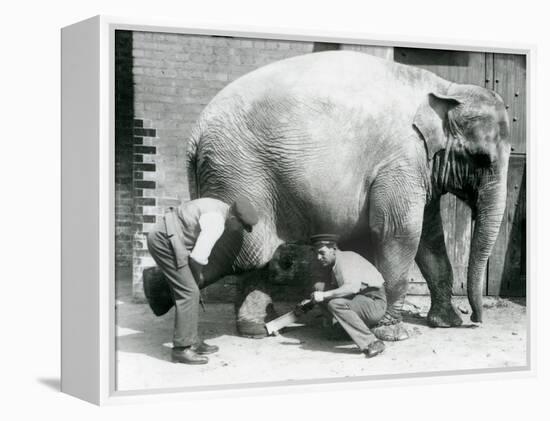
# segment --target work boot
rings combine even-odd
[[[193,364],[193,365],[202,364],[207,364],[209,360],[208,361],[208,357],[200,355],[194,351],[191,347],[176,347],[172,349],[172,361],[176,363]]]
[[[219,347],[215,345],[210,345],[203,341],[201,341],[192,346],[193,351],[198,354],[203,355],[211,354],[219,351]]]
[[[385,349],[385,345],[382,341],[378,340],[376,340],[368,345],[368,347],[364,350],[363,351],[367,358],[371,358],[376,356],[383,352]]]

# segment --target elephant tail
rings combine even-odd
[[[198,148],[201,136],[201,128],[199,123],[193,128],[187,144],[186,164],[190,198],[192,200],[199,198],[200,194],[198,175]]]

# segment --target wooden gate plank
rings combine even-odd
[[[488,264],[488,291],[489,295],[514,296],[524,296],[526,291],[526,262],[526,182],[525,177],[526,169],[526,55],[500,54],[494,54],[493,89],[500,94],[506,105],[510,119],[510,139],[513,150],[509,163],[507,201],[505,213],[500,231]]]
[[[431,71],[440,76],[456,83],[475,84],[483,87],[485,83],[485,53],[479,52],[455,51],[446,50],[424,49],[406,48],[396,47],[394,50],[394,61],[401,63],[411,65]]]
[[[471,208],[460,199],[456,198],[455,227],[455,240],[452,246],[454,253],[453,259],[454,267],[454,272],[453,295],[467,295],[467,275],[472,229]]]
[[[526,222],[525,193],[526,183],[525,175],[526,169],[526,162],[524,156],[511,156],[509,165],[508,178],[508,188],[506,209],[500,231],[488,264],[488,294],[502,296],[524,296],[526,291],[525,278]]]
[[[501,95],[507,107],[510,119],[510,126],[511,130],[510,137],[511,142],[514,153],[526,153],[526,59],[525,55],[504,54],[494,54],[494,90]]]
[[[455,260],[456,225],[456,197],[447,193],[441,200],[440,206],[441,210],[441,216],[443,223],[445,242],[448,255],[453,268],[453,294],[457,286],[457,282],[460,278],[460,274],[456,272],[457,266]]]

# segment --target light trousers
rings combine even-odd
[[[187,347],[199,342],[198,330],[200,299],[200,291],[195,280],[188,263],[184,267],[177,268],[176,257],[165,227],[164,218],[162,218],[147,235],[147,243],[149,251],[157,265],[167,278],[175,304],[175,316],[173,340],[174,347]]]

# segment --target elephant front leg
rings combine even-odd
[[[275,318],[276,314],[268,285],[268,272],[265,268],[240,275],[237,284],[237,299],[235,304],[237,331],[242,336],[256,338],[261,338],[267,336],[267,332],[265,328],[265,323]]]
[[[422,234],[416,258],[419,269],[427,282],[431,297],[431,306],[427,318],[428,324],[433,327],[453,327],[462,325],[462,318],[453,307],[451,302],[453,279],[452,267],[447,254],[440,211],[440,202],[438,200],[426,207],[425,212]]]

